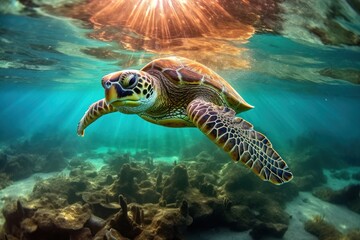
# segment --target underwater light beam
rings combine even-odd
[[[206,36],[220,38],[243,39],[245,34],[247,39],[254,33],[253,27],[242,24],[233,18],[221,5],[218,0],[199,0],[195,1],[191,0],[118,0],[116,1],[110,1],[104,4],[104,1],[92,1],[89,7],[95,11],[90,20],[94,25],[99,27],[104,25],[122,28],[124,27],[144,37],[153,38],[163,40],[178,38],[182,38]]]
[[[133,51],[144,51],[167,56],[174,55],[190,58],[208,65],[217,69],[240,68],[249,68],[249,63],[243,53],[246,49],[240,46],[246,42],[255,32],[255,28],[247,18],[255,19],[251,9],[250,2],[245,0],[117,0],[90,0],[64,7],[58,10],[68,16],[79,19],[91,24],[93,31],[89,33],[89,37],[106,42],[117,42],[121,49]],[[242,16],[232,13],[233,6],[241,6],[242,11],[235,10]],[[251,13],[246,15],[247,9]]]

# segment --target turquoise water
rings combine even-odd
[[[1,113],[1,139],[4,141],[41,132],[52,134],[63,134],[80,144],[90,138],[105,138],[96,144],[107,146],[115,146],[129,148],[158,148],[170,138],[174,148],[180,144],[184,146],[195,138],[207,141],[196,129],[171,129],[158,126],[145,122],[135,115],[113,114],[103,117],[86,130],[86,139],[78,138],[74,135],[78,121],[91,103],[104,97],[103,89],[100,83],[101,77],[110,72],[127,69],[118,65],[121,59],[109,60],[97,59],[84,53],[86,49],[101,48],[112,45],[85,38],[86,30],[78,29],[67,20],[57,19],[49,17],[33,18],[25,16],[1,15],[2,34],[1,99],[3,106]],[[336,79],[319,75],[322,69],[360,69],[360,50],[355,47],[332,47],[302,43],[284,37],[267,34],[257,34],[240,47],[247,47],[245,58],[250,61],[250,69],[217,71],[255,108],[241,115],[267,134],[277,146],[287,148],[284,153],[291,151],[290,142],[305,134],[313,134],[321,139],[320,135],[325,135],[328,141],[341,145],[358,144],[356,140],[360,135],[360,129],[356,127],[360,117],[359,87],[342,79]],[[119,50],[123,52],[124,60],[157,55],[148,53]],[[128,66],[138,70],[142,65]]]
[[[211,154],[218,149],[197,128],[167,128],[146,122],[137,116],[115,113],[104,116],[88,127],[83,138],[76,136],[76,125],[90,104],[104,97],[104,91],[100,83],[102,76],[110,72],[126,69],[139,69],[152,59],[162,55],[144,50],[135,51],[126,49],[114,42],[102,41],[89,38],[90,28],[85,28],[79,20],[48,15],[15,14],[4,12],[0,14],[0,99],[1,103],[0,116],[0,142],[2,151],[12,156],[20,153],[35,154],[55,148],[61,149],[68,160],[104,149],[105,153],[109,150],[114,153],[133,153],[147,151],[157,159],[166,159],[171,165],[174,159],[181,160],[183,156],[194,157],[200,152],[204,150]],[[266,134],[279,152],[291,167],[295,165],[294,180],[299,175],[303,176],[305,171],[311,172],[313,164],[327,170],[340,169],[357,169],[360,165],[360,127],[360,50],[359,46],[333,45],[326,45],[292,37],[285,34],[256,33],[244,43],[234,42],[232,45],[246,50],[240,56],[248,63],[248,67],[233,69],[212,67],[237,90],[255,108],[239,115],[254,125],[256,129]],[[305,170],[297,166],[305,158],[311,158],[314,162],[304,166]],[[12,151],[5,150],[10,146],[15,146]],[[359,185],[359,179],[351,181]],[[300,187],[300,191],[310,191]],[[331,187],[331,180],[326,183]],[[211,61],[201,63],[208,65]],[[259,180],[258,184],[265,184]],[[357,24],[354,28],[359,29]]]

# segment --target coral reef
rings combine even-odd
[[[5,222],[3,230],[8,239],[142,239],[183,239],[187,231],[196,231],[200,229],[223,226],[236,231],[250,231],[252,236],[257,239],[266,236],[281,237],[286,232],[290,216],[283,210],[285,203],[297,195],[298,190],[295,184],[289,184],[279,187],[264,183],[242,166],[227,161],[225,165],[223,159],[217,161],[215,156],[201,150],[196,156],[186,158],[175,164],[155,163],[146,152],[136,155],[140,160],[130,155],[101,156],[107,159],[107,164],[99,170],[83,159],[91,156],[91,154],[71,157],[68,166],[70,171],[68,175],[59,175],[45,180],[41,179],[37,182],[28,198],[16,201],[10,199],[3,211]],[[115,158],[121,162],[117,164]]]
[[[279,187],[270,185],[262,184],[260,180],[249,171],[238,165],[232,165],[229,163],[224,165],[220,172],[220,177],[219,182],[221,186],[220,189],[220,195],[225,197],[226,201],[223,203],[226,205],[230,205],[231,214],[240,213],[235,224],[237,230],[244,230],[251,229],[250,234],[254,239],[259,239],[265,236],[282,237],[286,232],[290,217],[284,210],[285,203],[296,197],[298,195],[298,191],[296,185],[292,183]]]
[[[224,218],[230,229],[237,231],[245,231],[251,229],[254,225],[256,221],[256,217],[254,213],[248,206],[242,205],[238,205],[227,207],[229,206],[224,205],[225,209],[224,214]]]
[[[342,235],[340,231],[335,228],[336,227],[332,225],[325,220],[323,216],[320,216],[316,215],[311,219],[306,222],[304,226],[305,230],[314,235],[320,240],[336,240],[341,239]]]
[[[347,179],[348,177],[346,172],[338,170],[348,165],[352,166],[359,163],[358,159],[360,159],[359,153],[352,151],[359,148],[359,142],[355,139],[349,143],[349,140],[339,141],[339,139],[333,140],[335,137],[327,132],[307,132],[293,141],[292,146],[292,155],[287,157],[292,160],[291,165],[293,172],[296,177],[293,182],[297,185],[298,189],[302,191],[310,191],[314,188],[326,183],[327,179],[323,172],[324,169],[331,170],[334,176]],[[338,149],[338,151],[329,151],[329,149]],[[327,139],[327,141],[323,141],[323,139]]]
[[[28,177],[32,174],[34,173],[34,167],[36,160],[37,162],[36,156],[32,155],[18,154],[20,155],[7,155],[6,158],[6,162],[4,165],[3,169],[1,169],[1,171],[9,175],[12,180],[19,180],[19,179]]]
[[[44,160],[40,169],[40,171],[45,172],[52,172],[61,170],[67,167],[67,162],[62,151],[58,148],[53,148],[55,149],[51,149],[47,154]]]
[[[4,228],[7,237],[11,239],[10,236],[14,239],[82,239],[75,237],[83,234],[84,228],[91,216],[91,211],[88,205],[81,205],[77,203],[58,209],[38,208],[31,205],[23,205],[19,200],[15,203],[9,203],[3,210],[3,214],[6,220]]]
[[[342,233],[333,225],[324,220],[323,217],[318,216],[314,216],[314,218],[310,220],[308,220],[305,224],[305,230],[314,235],[320,240],[358,240],[360,237],[360,230],[358,229],[351,229],[346,232],[347,233]]]
[[[4,173],[0,173],[0,190],[10,185],[11,183],[11,181],[8,175]]]
[[[360,185],[358,184],[356,185],[351,185],[344,188],[336,191],[330,188],[326,187],[324,187],[318,188],[313,191],[313,195],[325,201],[337,204],[345,205],[346,206],[353,211],[359,213],[360,215],[360,200],[359,196],[360,192]]]
[[[12,155],[16,154],[33,154],[40,155],[46,157],[47,154],[55,149],[61,150],[65,158],[69,158],[73,156],[77,153],[81,151],[86,152],[83,145],[74,144],[74,139],[69,138],[66,133],[58,129],[58,127],[54,126],[46,126],[46,128],[34,133],[30,137],[26,138],[20,138],[12,143],[6,150],[6,154]],[[51,127],[52,131],[47,131]]]
[[[116,154],[114,155],[110,155],[105,161],[108,165],[109,166],[116,170],[120,170],[123,165],[125,164],[129,164],[131,161],[130,154],[122,154],[120,155]]]
[[[162,195],[164,200],[168,203],[172,203],[176,202],[176,200],[183,198],[186,193],[186,191],[189,187],[189,183],[187,170],[184,166],[178,165],[173,168],[173,170],[172,175],[165,181],[163,190]]]
[[[348,232],[347,233],[343,238],[345,240],[355,240],[360,239],[360,230],[358,229],[353,229]]]
[[[228,161],[227,154],[223,151],[214,145],[209,142],[200,141],[193,144],[189,144],[189,145],[184,147],[180,153],[180,158],[183,161],[195,160],[199,162],[208,162],[210,161],[214,163],[227,163]],[[195,158],[194,160],[194,156],[196,156]]]
[[[186,201],[183,201],[179,208],[158,208],[156,205],[148,204],[141,206],[134,204],[128,204],[121,194],[119,197],[119,203],[121,207],[120,211],[107,221],[106,225],[95,235],[94,239],[140,239],[180,239],[186,229],[186,227],[192,223],[192,219],[188,213],[188,206]]]
[[[37,172],[49,172],[60,171],[64,169],[67,165],[67,161],[62,150],[57,147],[51,148],[44,151],[44,147],[40,149],[33,148],[36,142],[33,143],[26,141],[22,142],[17,142],[11,146],[6,148],[0,152],[0,174],[7,175],[8,178],[12,180],[18,180],[26,178]]]
[[[123,164],[117,178],[111,186],[110,191],[112,196],[117,196],[122,193],[128,200],[132,202],[145,203],[157,203],[160,197],[160,193],[155,190],[155,184],[148,179],[148,176],[144,166],[144,168],[140,167],[134,163],[130,164]]]

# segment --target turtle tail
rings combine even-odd
[[[102,116],[109,113],[116,112],[117,110],[112,106],[107,104],[104,98],[92,104],[85,113],[79,122],[77,128],[77,134],[80,136],[84,136],[84,132],[85,128]]]

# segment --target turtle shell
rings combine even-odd
[[[207,67],[195,61],[188,59],[180,57],[168,57],[166,58],[162,58],[156,59],[144,66],[141,70],[147,72],[151,70],[157,70],[161,72],[164,76],[175,84],[179,85],[184,84],[203,85],[208,86],[214,89],[219,92],[221,97],[227,102],[229,106],[237,112],[241,112],[254,108],[244,100],[231,86],[231,85],[216,73]]]

